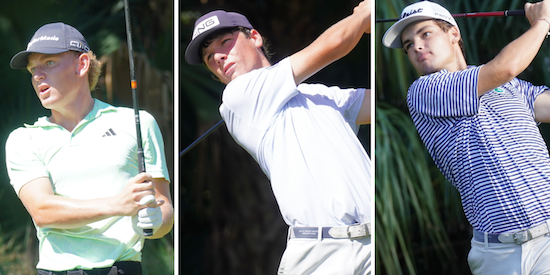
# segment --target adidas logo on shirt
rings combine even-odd
[[[112,129],[111,127],[102,137],[104,137],[115,136],[116,134]]]

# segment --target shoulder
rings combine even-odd
[[[32,139],[33,135],[36,136],[35,132],[40,130],[40,128],[32,127],[19,127],[11,132],[8,137],[5,144],[6,151],[14,150],[14,149],[18,150],[26,148],[32,147]],[[29,126],[31,125],[26,125]]]
[[[463,70],[452,72],[445,69],[437,72],[422,76],[413,82],[410,87],[412,89],[431,89],[439,87],[442,85],[455,85],[465,83],[477,82],[477,77],[479,73],[480,66],[469,66],[468,68]]]

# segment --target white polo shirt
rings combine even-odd
[[[374,197],[371,193],[371,181],[370,160],[357,136],[358,127],[355,123],[365,93],[365,89],[343,89],[316,84],[302,84],[297,87],[294,81],[290,62],[288,57],[275,65],[250,72],[237,78],[228,84],[224,91],[220,111],[233,138],[251,154],[271,181],[272,188],[284,220],[290,226],[331,226],[371,222],[371,203]]]

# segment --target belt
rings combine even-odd
[[[99,268],[95,268],[90,270],[86,270],[80,269],[64,271],[53,271],[45,270],[41,269],[37,270],[38,275],[97,275],[134,274],[141,274],[141,263],[133,261],[122,261],[120,262],[115,262],[112,267]]]
[[[485,235],[487,235],[487,242],[492,243],[502,243],[506,244],[511,243],[515,243],[519,245],[531,240],[550,233],[550,219],[541,224],[525,229],[520,230],[515,232],[505,233],[486,233],[473,229],[473,236],[474,240],[481,242],[485,242]]]
[[[366,237],[371,235],[371,223],[364,223],[362,224],[356,224],[344,226],[328,227],[290,227],[289,238],[302,238],[319,239],[319,235],[322,238],[345,239],[357,239]]]

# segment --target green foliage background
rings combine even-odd
[[[408,87],[418,76],[402,50],[388,49],[381,42],[384,33],[392,23],[378,23],[376,27],[375,43],[376,114],[376,144],[375,148],[376,170],[376,274],[470,274],[466,259],[470,247],[471,229],[463,213],[459,197],[455,189],[444,179],[431,160],[418,136],[408,112],[405,100]],[[526,17],[461,18],[456,19],[465,43],[467,64],[478,65],[488,62],[506,45],[530,27]],[[480,1],[470,0],[435,0],[453,13],[512,10],[523,9],[524,2],[513,0]],[[550,76],[548,50],[548,42],[544,43],[538,55],[529,67],[518,77],[539,85],[549,85]],[[403,8],[416,1],[394,0],[383,1],[376,0],[376,19],[398,18]],[[540,128],[547,141],[550,136],[549,125],[541,125]]]
[[[34,268],[37,261],[36,234],[30,217],[15,194],[9,182],[5,165],[5,154],[4,145],[9,133],[24,123],[33,123],[39,116],[50,115],[48,111],[41,106],[30,84],[30,75],[24,70],[14,70],[9,67],[9,61],[14,54],[25,49],[27,43],[38,28],[47,23],[62,21],[75,27],[81,31],[98,57],[109,56],[119,49],[125,47],[126,33],[122,0],[71,1],[65,0],[5,0],[0,3],[0,34],[2,38],[0,44],[0,76],[3,86],[0,103],[0,156],[0,207],[5,210],[0,212],[0,274],[36,274]],[[156,71],[164,71],[168,76],[173,72],[173,2],[168,0],[130,0],[134,46],[134,51],[145,58],[149,65]],[[159,240],[147,241],[143,253],[144,274],[173,274],[174,264],[173,232]],[[120,106],[132,106],[132,102],[115,95],[110,102]],[[165,136],[165,142],[171,149],[173,126],[162,129]],[[105,83],[101,80],[98,88],[94,93],[94,97],[105,98]],[[129,81],[127,81],[127,93],[130,94]],[[170,98],[169,108],[171,112],[173,102]],[[174,159],[169,151],[168,159]],[[171,177],[174,172],[171,165],[170,170]],[[172,125],[171,120],[166,125]]]

